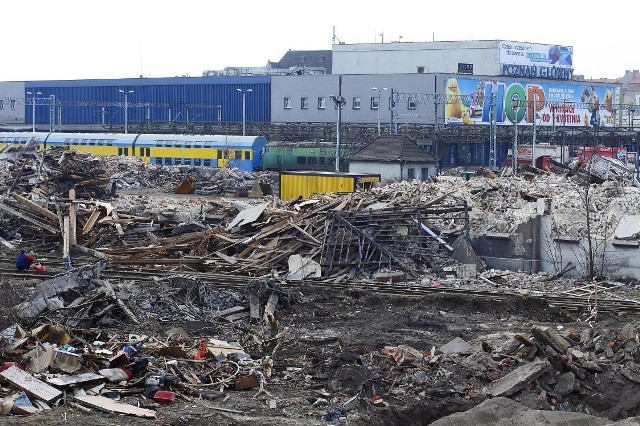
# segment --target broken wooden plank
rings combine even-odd
[[[50,402],[62,396],[62,392],[55,388],[39,380],[28,373],[15,366],[11,366],[11,367],[1,372],[0,375],[1,376],[13,385],[21,389],[28,394],[47,402]]]
[[[295,230],[296,229],[310,239],[315,243],[319,245],[321,244],[321,241],[320,241],[316,238],[303,229],[298,225],[294,225]]]
[[[69,217],[70,225],[69,230],[70,246],[74,246],[77,242],[77,219],[76,210],[77,206],[71,202],[69,205]],[[69,190],[69,198],[71,201],[75,200],[76,194],[73,188]]]
[[[166,251],[178,245],[187,243],[199,240],[203,241],[214,235],[219,234],[219,232],[217,231],[208,230],[206,231],[191,233],[182,235],[173,239],[165,240],[164,245],[147,250],[139,251],[135,254],[129,257],[127,260],[136,260],[160,252]],[[197,263],[201,263],[203,259],[195,259]],[[182,261],[184,259],[177,259],[178,261]]]
[[[21,204],[47,218],[55,222],[58,220],[57,214],[45,208],[26,198],[14,193],[15,194],[11,194],[16,201]]]
[[[434,238],[448,250],[451,252],[455,251],[454,250],[450,245],[436,234],[432,230],[422,223],[415,219],[414,218],[414,222],[418,225],[428,234]]]
[[[56,234],[60,231],[53,227],[48,224],[41,222],[25,215],[1,202],[0,203],[0,209],[5,211],[13,215],[33,224],[50,232],[51,233]]]
[[[0,237],[0,244],[1,244],[8,248],[12,250],[15,249],[15,246],[6,240],[4,238]]]
[[[109,413],[113,413],[129,415],[145,418],[155,418],[157,413],[153,410],[141,408],[128,404],[119,403],[109,398],[102,396],[78,396],[73,398],[79,402],[86,405]]]
[[[274,318],[274,314],[277,304],[278,300],[278,296],[276,293],[272,293],[269,297],[269,298],[266,305],[265,304],[263,319],[264,317],[264,321],[268,326],[270,323],[270,318]]]
[[[215,251],[214,254],[227,262],[231,264],[237,264],[238,261],[233,256],[229,256],[225,254],[220,252],[221,251]]]
[[[255,320],[259,322],[260,316],[260,310],[259,297],[257,293],[253,292],[249,294],[250,310],[250,316],[251,320]]]
[[[69,216],[65,216],[63,220],[63,259],[68,259],[70,254],[70,239],[69,235],[70,229],[70,223]]]
[[[217,317],[226,317],[226,316],[240,312],[246,311],[248,307],[244,306],[239,306],[241,305],[229,308],[219,311],[215,313],[214,318]]]
[[[82,384],[95,381],[104,381],[105,377],[101,375],[93,373],[84,373],[76,375],[69,376],[65,376],[48,379],[47,382],[52,385],[62,387],[71,385]]]
[[[91,231],[98,219],[100,215],[100,209],[99,207],[95,207],[89,218],[83,228],[82,233],[84,235]]]

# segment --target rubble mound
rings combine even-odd
[[[2,259],[3,326],[0,338],[2,412],[40,425],[48,412],[57,421],[68,414],[77,424],[113,421],[95,410],[161,420],[165,424],[424,424],[477,405],[480,418],[487,410],[501,421],[519,411],[530,422],[572,421],[599,424],[640,415],[640,343],[638,322],[617,315],[637,311],[637,287],[603,280],[583,282],[561,277],[564,272],[532,275],[522,272],[489,270],[482,273],[465,234],[506,233],[544,211],[553,215],[557,234],[583,235],[581,209],[590,217],[590,233],[605,236],[616,218],[637,212],[637,188],[606,180],[587,185],[584,176],[536,174],[519,177],[484,173],[470,180],[441,176],[434,182],[405,181],[345,194],[320,194],[285,202],[270,196],[244,194],[245,182],[261,183],[259,174],[186,166],[162,167],[128,159],[111,158],[95,164],[91,156],[60,150],[12,153],[5,162],[5,193],[0,202],[0,249],[9,254]],[[14,271],[13,258],[16,247],[29,244],[49,256],[46,273]],[[195,194],[168,194],[188,178],[193,177]],[[475,410],[450,422],[477,422]],[[139,192],[121,195],[122,186]]]

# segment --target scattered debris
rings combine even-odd
[[[539,200],[552,198],[554,227],[566,237],[584,235],[584,224],[574,219],[576,210],[584,209],[580,196],[586,169],[556,168],[543,172],[531,169],[525,178],[481,170],[472,180],[441,176],[437,182],[392,182],[362,193],[317,194],[285,204],[271,195],[275,181],[265,174],[182,166],[161,168],[128,159],[103,159],[61,149],[11,152],[0,164],[6,176],[0,201],[0,249],[7,254],[26,245],[51,258],[37,285],[21,287],[20,300],[11,306],[13,323],[0,333],[2,414],[27,415],[64,405],[84,412],[101,411],[148,418],[182,402],[223,404],[232,395],[250,394],[251,401],[274,413],[287,411],[294,404],[278,396],[278,387],[286,385],[305,392],[309,416],[331,422],[404,408],[448,406],[438,416],[476,405],[487,398],[508,411],[515,408],[501,397],[509,396],[555,412],[597,413],[615,419],[637,415],[640,355],[637,325],[593,323],[593,314],[639,312],[631,286],[609,281],[577,282],[563,276],[576,265],[568,264],[555,274],[530,275],[519,272],[487,270],[468,240],[483,233],[508,234],[549,206]],[[628,174],[611,164],[606,171],[592,167],[588,180],[600,179],[591,186],[594,235],[611,232],[608,220],[619,218],[618,239],[637,239],[633,218],[640,213],[640,194]],[[492,334],[482,323],[464,328],[465,314],[449,315],[447,306],[426,314],[420,305],[404,309],[407,299],[440,296],[445,303],[475,296],[494,306],[524,295],[526,300],[499,315],[503,325]],[[411,331],[407,341],[377,338],[378,329],[359,342],[348,341],[340,325],[354,319],[365,335],[376,314],[395,326],[389,332]],[[527,317],[512,319],[524,305],[531,311],[551,306],[577,314],[577,324],[531,324]],[[203,406],[218,413],[245,414],[245,407]],[[312,303],[304,293],[311,282],[321,287]],[[404,302],[385,306],[379,298],[400,295]],[[328,313],[320,305],[329,300],[343,307]],[[123,191],[138,187],[155,189],[124,197]],[[615,402],[609,389],[623,389],[626,396]],[[313,323],[323,319],[332,325],[320,331]],[[298,320],[308,324],[303,333],[293,326]],[[530,418],[550,418],[548,414],[537,412]],[[477,309],[472,301],[468,316]]]

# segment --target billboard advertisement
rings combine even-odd
[[[573,76],[573,46],[539,44],[504,41],[500,41],[499,58],[501,67],[502,75],[514,77],[561,79],[571,79]]]
[[[506,41],[500,41],[500,64],[531,65],[553,66],[557,67],[570,68],[573,66],[573,46],[568,46],[525,43]]]
[[[499,125],[533,125],[535,119],[536,126],[555,126],[592,128],[615,127],[614,105],[617,103],[615,86],[595,86],[588,83],[570,82],[563,83],[555,82],[526,82],[514,80],[445,77],[445,124],[456,124],[467,125],[490,124],[492,119]]]

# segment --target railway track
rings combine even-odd
[[[499,301],[515,298],[527,297],[533,300],[544,300],[551,306],[571,312],[589,312],[594,306],[594,300],[588,297],[579,297],[545,293],[533,291],[525,295],[509,289],[488,289],[432,287],[414,285],[379,283],[356,281],[337,283],[326,280],[304,281],[305,285],[319,286],[333,291],[362,290],[387,295],[407,297],[422,297],[434,295],[454,295],[462,297],[475,297]],[[142,284],[147,283],[154,278],[165,278],[176,275],[182,275],[195,278],[210,286],[238,291],[242,291],[248,282],[257,278],[209,272],[162,270],[145,270],[117,267],[111,267],[101,271],[101,276],[112,281],[131,281]],[[28,271],[22,272],[16,271],[13,263],[0,259],[0,280],[46,280],[65,273],[66,269],[62,262],[47,262],[47,271],[43,273]],[[640,315],[640,301],[627,299],[599,298],[598,303],[598,312],[629,315]],[[286,289],[297,289],[301,284],[285,282],[281,285]]]

